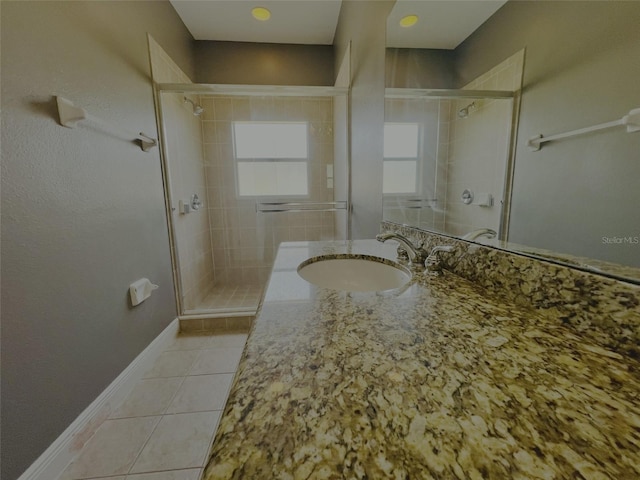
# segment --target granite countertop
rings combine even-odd
[[[448,272],[439,277],[417,274],[406,288],[384,292],[349,293],[312,286],[297,275],[296,268],[304,260],[315,255],[350,252],[395,258],[395,243],[381,244],[372,239],[352,242],[284,243],[280,248],[263,305],[250,336],[215,439],[204,479],[418,479],[545,478],[625,479],[640,478],[640,364],[584,338],[559,321],[538,311],[502,301],[490,292]]]

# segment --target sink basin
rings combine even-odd
[[[365,255],[343,255],[329,255],[310,258],[299,265],[297,274],[310,283],[322,287],[354,292],[381,291],[399,288],[408,282],[412,278],[409,270],[398,264],[383,258]]]

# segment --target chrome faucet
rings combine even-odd
[[[491,229],[487,228],[480,229],[474,230],[468,233],[461,237],[464,240],[474,240],[480,237],[494,238],[497,234],[497,232]]]
[[[409,258],[410,265],[422,267],[428,255],[421,245],[417,246],[412,243],[408,238],[400,234],[391,232],[391,233],[377,234],[376,239],[381,242],[384,242],[390,239],[394,239],[404,247]]]
[[[425,261],[425,266],[426,270],[437,276],[441,272],[442,268],[442,264],[441,259],[439,255],[442,252],[452,252],[455,248],[451,245],[445,246],[441,245],[433,248],[429,254]]]

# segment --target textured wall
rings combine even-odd
[[[637,80],[640,76],[640,2],[608,1],[562,2],[510,1],[455,50],[458,84],[463,85],[522,48],[526,47],[522,102],[516,154],[509,241],[522,244],[640,267],[640,244],[606,244],[601,237],[616,237],[640,236],[637,207],[640,202],[640,190],[636,187],[640,174],[640,133],[627,134],[620,128],[546,144],[537,152],[531,152],[526,145],[528,138],[538,134],[549,135],[618,119],[640,105],[640,91]]]
[[[59,126],[52,95],[63,95],[98,117],[132,131],[157,136],[145,33],[150,32],[188,74],[193,74],[190,36],[168,2],[1,2],[2,28],[2,479],[15,480],[95,398],[176,316],[159,155],[157,147],[147,154],[130,141],[86,122],[73,130]],[[161,286],[148,301],[135,308],[129,306],[128,285],[142,276]]]

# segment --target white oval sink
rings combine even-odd
[[[332,289],[357,292],[390,290],[401,287],[411,279],[410,271],[398,264],[383,258],[365,255],[343,255],[330,255],[310,258],[299,265],[298,274],[307,281],[318,286]]]

